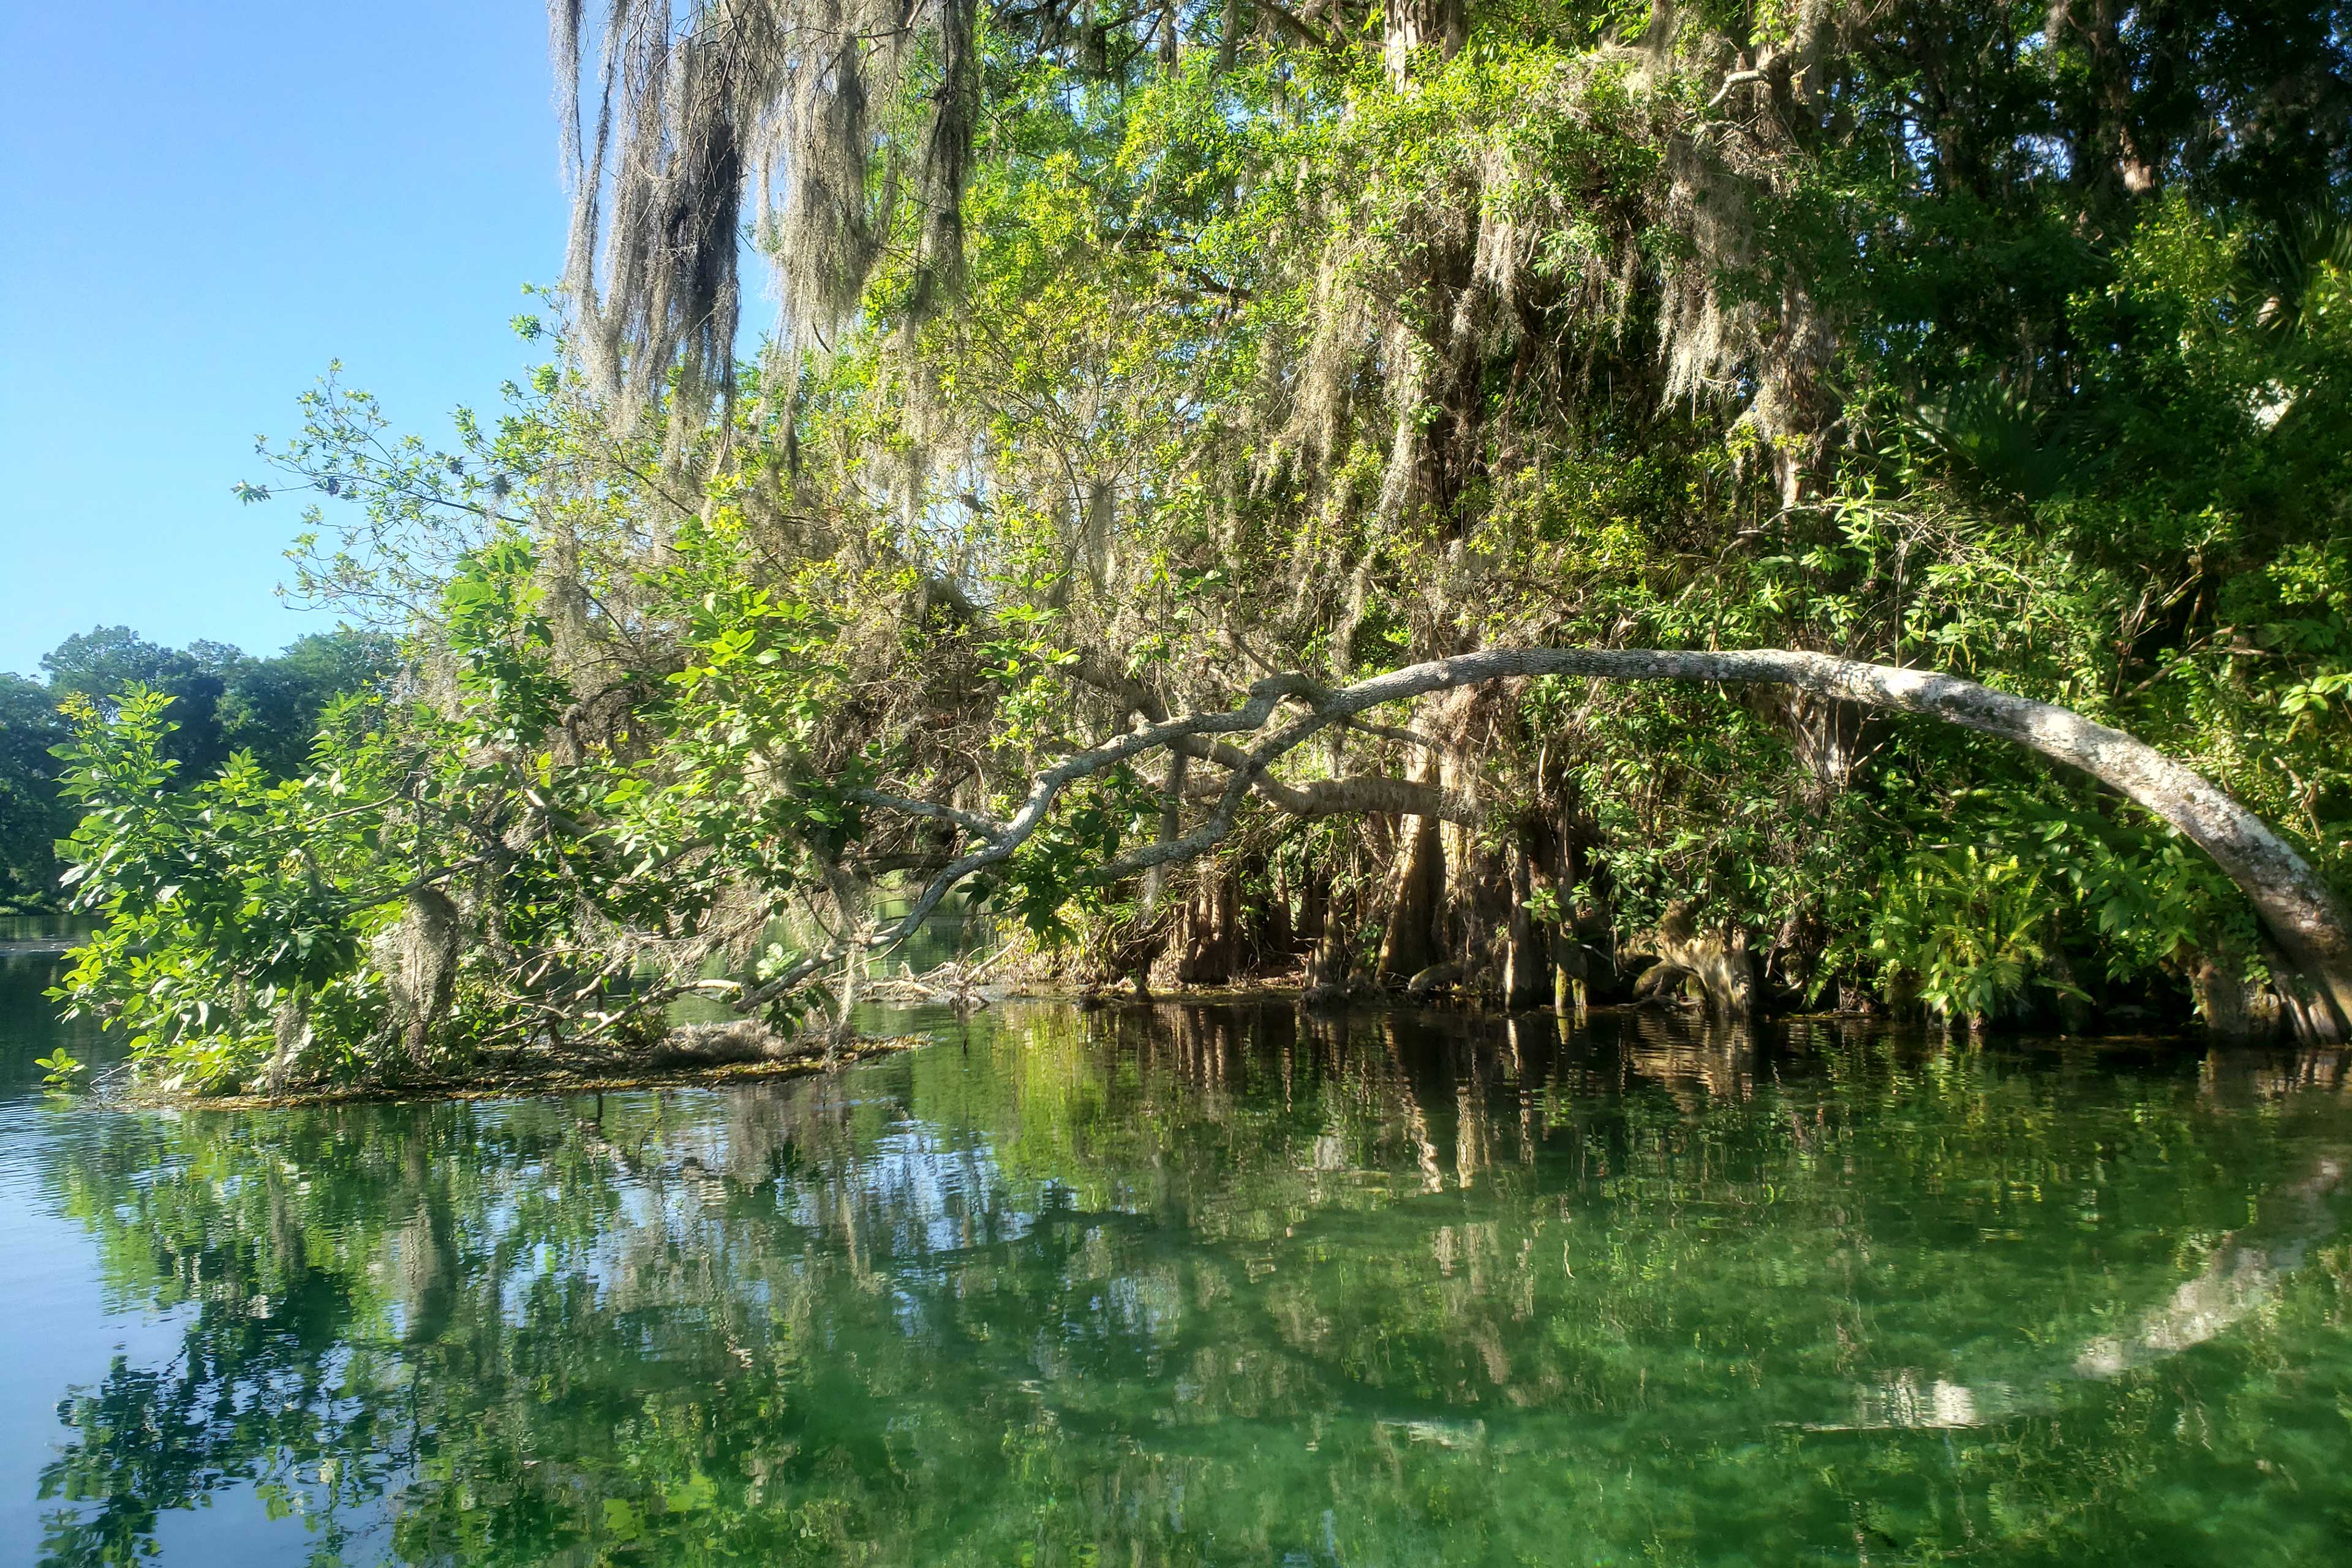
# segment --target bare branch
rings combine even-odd
[[[1004,827],[990,819],[943,805],[909,799],[870,790],[861,789],[845,792],[845,798],[854,803],[949,823],[983,841],[992,841],[1003,836]]]

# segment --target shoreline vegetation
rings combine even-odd
[[[766,1081],[824,1072],[932,1042],[929,1034],[857,1037],[829,1046],[786,1041],[754,1026],[683,1026],[643,1051],[627,1056],[592,1052],[572,1054],[544,1047],[493,1063],[469,1064],[457,1075],[355,1082],[292,1084],[281,1090],[217,1095],[138,1078],[97,1086],[98,1100],[110,1107],[131,1110],[247,1110],[327,1105],[434,1100],[509,1100]]]
[[[513,325],[546,362],[436,450],[333,368],[241,498],[302,506],[289,594],[348,623],[308,752],[236,750],[230,661],[96,638],[155,673],[62,693],[65,901],[97,921],[58,995],[123,1038],[146,1078],[221,1090],[431,1078],[536,1049],[654,1051],[674,1003],[712,1004],[803,1051],[833,1046],[939,910],[983,914],[1029,972],[1081,990],[1169,992],[1300,973],[1308,997],[1451,995],[1505,1012],[1659,1002],[1729,1022],[1833,1007],[1979,1035],[2194,1024],[2211,1038],[2343,1042],[2352,1020],[2352,57],[2325,5],[2173,25],[2082,7],[1538,8],[1340,2],[1307,23],[1250,4],[1098,17],[1089,6],[622,4],[553,11],[563,152],[578,197],[564,279]],[[782,309],[761,355],[737,358],[747,223]]]

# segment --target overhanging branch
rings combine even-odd
[[[2062,709],[1934,671],[1877,665],[1801,650],[1654,650],[1578,648],[1497,648],[1422,663],[1334,689],[1298,673],[1258,680],[1236,710],[1165,719],[1065,759],[1039,775],[1019,810],[1006,822],[961,824],[988,842],[940,869],[900,920],[867,940],[879,949],[911,937],[952,888],[1011,857],[1036,831],[1065,788],[1151,751],[1176,746],[1232,769],[1210,818],[1191,833],[1131,850],[1099,869],[1105,880],[1198,857],[1226,837],[1244,796],[1265,786],[1270,765],[1316,731],[1383,705],[1496,680],[1549,676],[1620,680],[1775,684],[1878,708],[1928,716],[2013,742],[2085,772],[2158,816],[2199,845],[2251,900],[2283,950],[2331,1003],[2337,1038],[2352,1020],[2352,916],[2312,867],[2262,820],[2201,775],[2128,734]],[[1116,693],[1148,718],[1165,710],[1140,683],[1081,665],[1082,677]],[[744,999],[750,1007],[791,989],[845,953],[812,954]],[[1278,789],[1340,811],[1359,808],[1339,804],[1348,788],[1403,781],[1343,780]],[[1287,703],[1306,711],[1246,751],[1208,742],[1208,736],[1255,734]],[[946,816],[946,809],[922,805],[917,814]]]

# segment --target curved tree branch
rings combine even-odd
[[[1418,664],[1334,689],[1297,673],[1259,680],[1239,709],[1161,721],[1065,759],[1040,775],[1018,812],[992,835],[967,824],[989,841],[940,870],[900,921],[868,938],[872,946],[890,946],[914,934],[949,890],[971,876],[1010,858],[1039,826],[1064,788],[1149,751],[1176,745],[1197,756],[1209,750],[1205,736],[1257,732],[1289,701],[1307,710],[1248,750],[1217,745],[1214,759],[1234,768],[1209,820],[1191,833],[1129,851],[1099,869],[1105,880],[1201,855],[1226,837],[1243,796],[1263,786],[1268,766],[1315,731],[1388,703],[1500,679],[1558,676],[1619,680],[1779,684],[1873,707],[1928,716],[2011,741],[2081,770],[2158,816],[2200,847],[2252,901],[2280,946],[2333,1008],[2326,1026],[2340,1039],[2352,1021],[2352,915],[2312,867],[2261,819],[2202,776],[2130,735],[2068,710],[1934,671],[1877,665],[1801,650],[1656,650],[1539,647],[1492,649]],[[745,999],[748,1007],[784,992],[844,954],[813,954]],[[1336,804],[1353,787],[1392,781],[1344,781],[1278,788],[1303,800],[1330,800],[1332,810],[1384,808]],[[1158,701],[1133,682],[1124,682],[1147,700],[1135,706],[1156,709]]]
[[[865,789],[845,791],[845,797],[853,803],[942,822],[958,827],[982,840],[994,839],[1003,831],[1001,826],[983,816],[936,803],[909,799]]]

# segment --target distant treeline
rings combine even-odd
[[[40,660],[44,680],[0,671],[0,912],[38,912],[57,908],[60,897],[56,842],[72,831],[75,812],[59,789],[64,765],[51,752],[71,732],[59,704],[76,694],[106,706],[128,685],[141,684],[169,695],[174,730],[164,746],[181,781],[209,778],[234,752],[248,752],[263,768],[282,778],[302,772],[321,713],[331,698],[384,679],[399,662],[396,638],[344,628],[299,638],[277,656],[258,658],[227,644],[199,640],[179,649],[151,643],[126,626],[103,626],[68,638]]]

